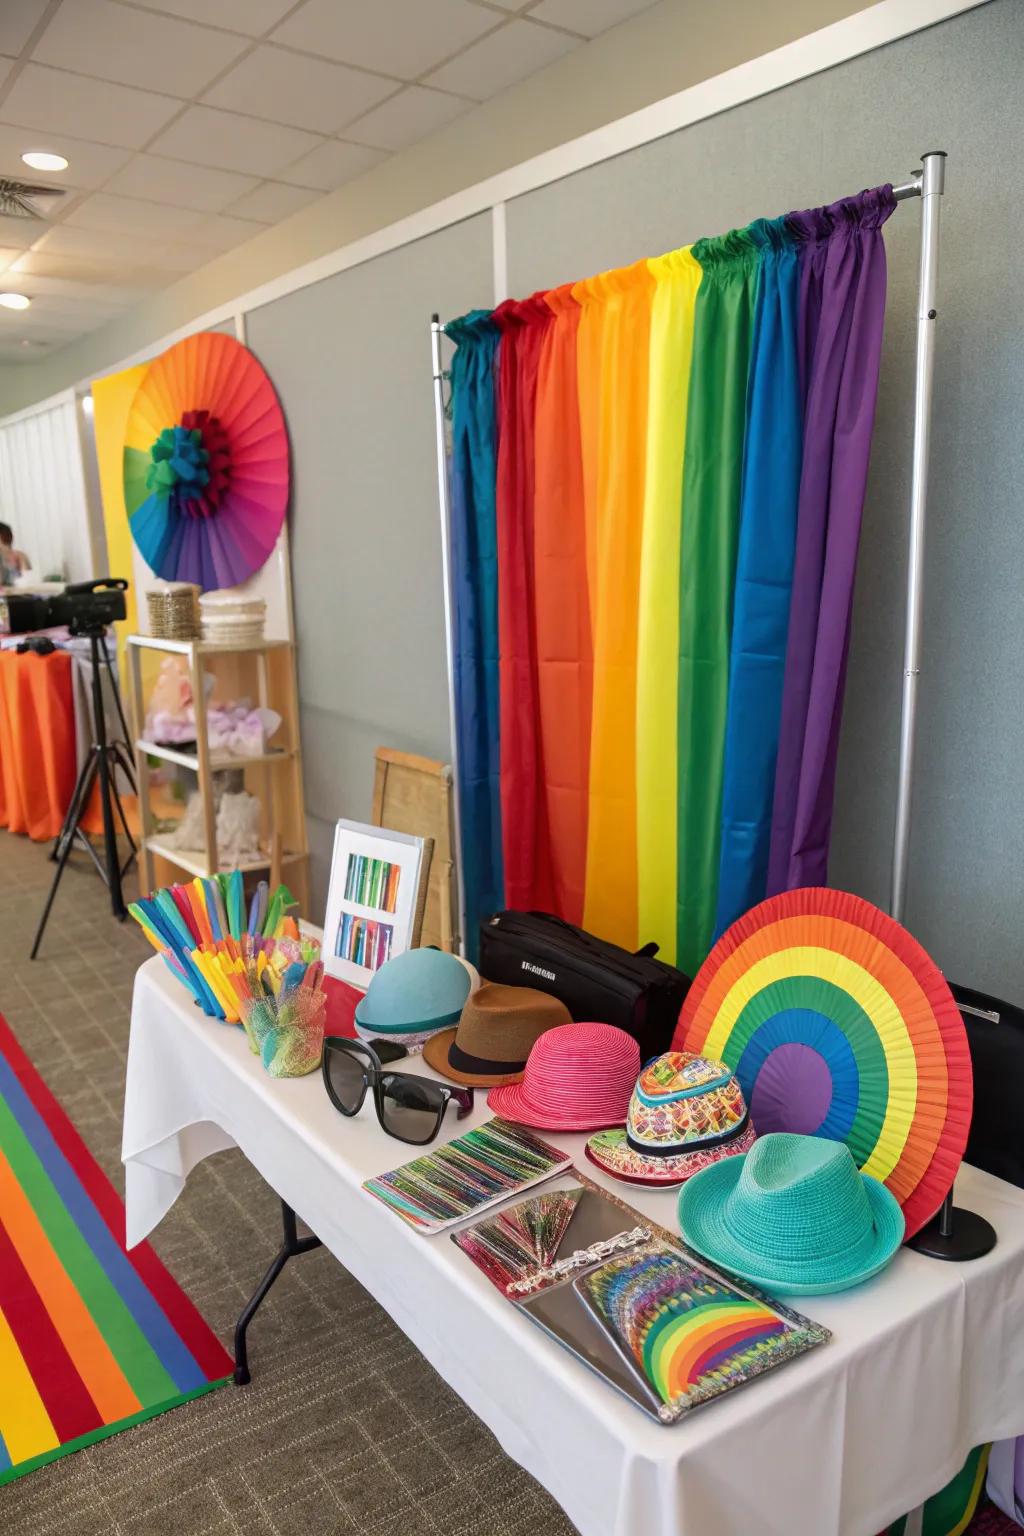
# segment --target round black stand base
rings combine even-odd
[[[995,1231],[989,1222],[972,1211],[957,1207],[944,1208],[934,1219],[908,1242],[906,1246],[929,1257],[948,1261],[961,1262],[977,1259],[991,1251],[998,1242]],[[947,1236],[943,1234],[943,1227],[950,1229]],[[951,1216],[951,1221],[943,1219]]]

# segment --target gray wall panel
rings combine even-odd
[[[325,899],[333,821],[341,815],[366,820],[370,809],[374,749],[381,744],[447,759],[450,753],[445,665],[429,340],[429,317],[435,309],[447,318],[491,299],[492,262],[489,217],[478,217],[292,294],[247,316],[248,342],[270,373],[287,415],[293,458],[291,549],[306,790],[316,916]]]
[[[508,206],[510,286],[523,294],[742,224],[752,218],[830,199],[913,169],[922,150],[939,147],[951,153],[942,243],[942,282],[925,620],[925,645],[908,922],[951,976],[1020,1001],[1024,1000],[1024,950],[1018,940],[1024,897],[1024,834],[1020,766],[1024,759],[1024,619],[1019,486],[1024,482],[1024,437],[1019,424],[1024,385],[1024,335],[1020,319],[1019,209],[1024,203],[1024,171],[1013,147],[1020,144],[1020,83],[1024,75],[1024,7],[1016,0],[994,0],[987,6],[517,200]],[[895,789],[909,479],[918,203],[903,204],[888,225],[890,293],[878,416],[861,555],[839,777],[831,879],[884,904],[887,899]]]

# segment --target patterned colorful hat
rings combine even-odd
[[[527,1059],[522,1082],[492,1089],[487,1100],[493,1112],[510,1120],[536,1128],[571,1132],[590,1131],[622,1123],[640,1067],[638,1042],[623,1031],[606,1023],[566,1023],[539,1036]]]
[[[630,1101],[625,1129],[604,1131],[590,1138],[585,1149],[587,1157],[604,1171],[623,1181],[656,1186],[679,1185],[702,1169],[726,1157],[749,1150],[756,1136],[740,1086],[725,1064],[687,1051],[668,1052],[649,1063],[640,1074]]]

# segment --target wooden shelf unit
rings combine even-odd
[[[193,876],[213,876],[219,869],[212,775],[230,768],[257,775],[262,820],[261,855],[238,865],[244,872],[266,870],[273,884],[285,871],[303,910],[309,909],[308,846],[305,818],[294,647],[290,641],[265,640],[249,645],[229,645],[199,640],[175,640],[132,634],[127,642],[136,738],[134,742],[141,827],[141,882],[146,895],[158,884],[153,863],[158,858]],[[283,718],[277,734],[283,743],[255,756],[210,755],[208,742],[206,693],[203,681],[204,661],[231,657],[233,676],[240,677],[243,670],[255,666],[255,688],[239,689],[254,696],[260,708],[273,708]],[[183,656],[187,662],[195,713],[195,751],[186,751],[149,741],[142,735],[146,713],[140,657],[147,650]],[[180,765],[196,773],[203,810],[204,848],[196,850],[175,849],[155,830],[150,791],[150,757]]]

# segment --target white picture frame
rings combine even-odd
[[[336,825],[321,956],[326,974],[365,990],[374,974],[386,960],[409,949],[415,941],[417,921],[422,919],[423,898],[429,865],[428,839],[342,819]]]

